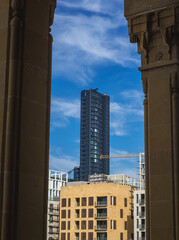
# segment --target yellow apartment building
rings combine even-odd
[[[133,192],[136,188],[134,187],[116,184],[114,183],[100,183],[98,184],[88,184],[82,185],[66,186],[61,188],[60,224],[59,229],[59,240],[129,240],[133,239]]]

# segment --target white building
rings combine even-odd
[[[143,153],[139,155],[139,169],[140,183],[139,185],[140,189],[135,191],[134,192],[134,240],[145,240],[145,231],[146,227],[145,210],[145,157]]]
[[[47,240],[59,240],[59,221],[60,203],[60,191],[62,186],[66,186],[68,181],[68,173],[53,170],[49,170],[48,185],[48,213],[47,220]]]
[[[55,200],[60,198],[60,190],[62,186],[66,186],[66,184],[68,181],[68,173],[64,172],[57,171],[53,170],[49,170],[48,185],[48,200]]]
[[[145,240],[145,190],[138,190],[134,192],[134,240]]]

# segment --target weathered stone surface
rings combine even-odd
[[[179,240],[179,234],[178,230],[179,222],[179,164],[179,76],[178,67],[179,61],[178,57],[179,49],[179,0],[143,0],[125,0],[125,15],[128,21],[130,41],[138,44],[138,51],[141,56],[141,67],[143,87],[145,96],[144,104],[145,132],[146,175],[146,184],[147,214],[146,218],[147,222],[147,240],[156,240],[160,239],[165,240]]]

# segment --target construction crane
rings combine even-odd
[[[100,158],[101,159],[118,158],[122,158],[126,159],[133,158],[139,158],[139,172],[140,180],[139,185],[140,183],[140,189],[145,189],[145,154],[143,153],[129,153],[131,154],[127,154],[111,155],[101,155]]]
[[[101,159],[116,158],[135,158],[140,157],[140,154],[143,154],[144,156],[144,153],[129,153],[131,154],[126,154],[112,155],[101,155],[100,158]]]

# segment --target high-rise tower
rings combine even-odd
[[[92,89],[88,90],[83,90],[81,93],[81,124],[80,147],[80,180],[84,181],[88,181],[88,175],[104,173],[105,174],[109,174],[109,159],[100,159],[100,155],[109,155],[109,100],[109,96],[97,92],[98,89]]]

